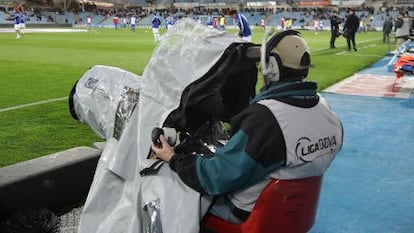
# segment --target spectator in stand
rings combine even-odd
[[[390,34],[392,30],[393,26],[392,17],[387,17],[384,22],[383,25],[383,43],[389,43],[390,41]]]
[[[355,14],[353,10],[350,10],[345,22],[343,30],[346,36],[347,46],[349,52],[351,49],[351,42],[354,51],[357,51],[355,39],[355,35],[359,27],[359,19]]]
[[[409,17],[409,22],[411,26],[410,31],[410,36],[414,36],[414,16],[409,16],[408,11],[407,14]]]
[[[115,30],[119,29],[118,28],[119,19],[117,15],[116,14],[113,18],[113,22]]]
[[[159,28],[161,24],[161,20],[159,18],[156,14],[154,14],[154,18],[152,20],[152,30],[154,38],[155,43],[156,42],[160,41],[160,37]]]
[[[251,42],[252,32],[248,21],[246,17],[242,14],[238,12],[236,11],[238,10],[230,10],[229,14],[236,22],[236,24],[238,27],[239,28],[238,35],[241,39],[247,42]]]

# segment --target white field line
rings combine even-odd
[[[368,54],[364,54],[356,53],[353,51],[349,52],[347,51],[343,51],[335,54],[338,55],[352,56],[367,57],[384,57],[380,55]],[[365,48],[374,47],[378,46],[375,44],[369,44],[371,45],[367,45],[360,48],[364,48],[363,49]]]
[[[47,100],[41,101],[25,104],[15,106],[6,108],[0,109],[0,112],[5,112],[9,111],[23,108],[31,106],[39,105],[49,103],[59,101],[66,100],[69,98],[67,97],[62,97],[60,98],[51,99]]]
[[[371,54],[357,54],[349,52],[342,52],[340,53],[336,53],[336,55],[352,56],[357,57],[378,57],[382,58],[383,56]]]
[[[26,32],[31,33],[57,33],[74,32],[85,32],[89,31],[85,29],[81,29],[63,28],[27,28],[23,31],[26,33]],[[12,28],[1,28],[0,31],[0,33],[9,33],[14,32],[16,31]]]
[[[382,39],[380,38],[378,39],[373,39],[360,41],[356,40],[357,46],[358,49],[358,44],[367,43],[367,42],[378,41]],[[314,52],[319,52],[327,50],[332,50],[329,48],[319,48],[311,51]],[[363,46],[366,47],[373,47],[377,45],[370,45],[368,46]],[[339,46],[338,48],[344,47],[344,48],[348,45],[343,45],[345,46]]]

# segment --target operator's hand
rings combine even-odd
[[[159,140],[160,138],[161,144],[161,146],[157,146],[153,144],[151,148],[157,157],[166,162],[169,162],[171,158],[175,155],[175,153],[174,148],[169,145],[164,136],[165,135],[160,135]]]

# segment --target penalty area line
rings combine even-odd
[[[19,105],[11,107],[0,109],[0,112],[5,112],[10,111],[27,107],[38,105],[54,102],[60,101],[68,99],[68,97],[60,97],[62,98],[58,98],[46,100],[42,101],[34,102],[26,104]]]

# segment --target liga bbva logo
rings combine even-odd
[[[298,139],[296,145],[295,152],[297,157],[303,161],[306,162],[311,162],[317,158],[317,157],[329,152],[331,152],[335,149],[337,145],[336,138],[335,136],[331,136],[327,137],[321,138],[315,141],[313,141],[307,137],[303,137]]]

